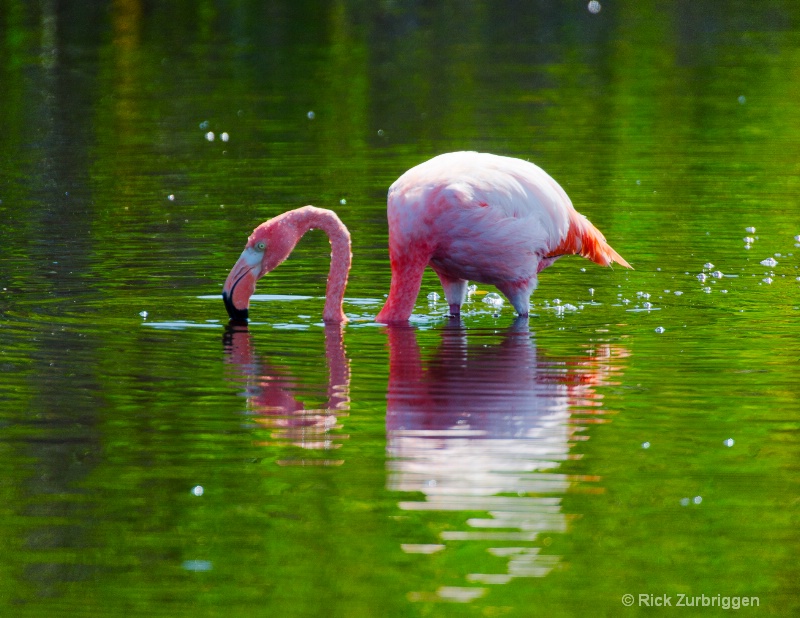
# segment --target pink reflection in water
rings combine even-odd
[[[310,450],[339,448],[338,440],[345,439],[346,435],[330,432],[342,428],[338,418],[346,416],[349,409],[350,364],[344,348],[342,326],[337,324],[325,326],[325,356],[328,369],[328,378],[326,392],[327,401],[320,407],[307,408],[300,398],[301,393],[314,397],[320,394],[302,385],[287,367],[270,363],[255,354],[250,331],[245,327],[237,327],[227,332],[225,342],[226,360],[234,366],[237,374],[236,378],[246,383],[247,409],[256,423],[270,431],[270,440],[258,443],[265,446],[274,445],[283,446],[289,444]],[[340,465],[340,460],[310,458],[278,461],[283,465]]]
[[[425,499],[399,502],[404,511],[478,511],[487,515],[465,519],[461,528],[440,531],[438,539],[401,545],[406,553],[435,554],[461,542],[482,542],[499,566],[505,563],[505,572],[466,573],[468,583],[501,584],[515,577],[543,577],[559,563],[559,557],[542,553],[542,541],[548,534],[566,532],[569,516],[562,511],[561,500],[566,491],[602,491],[593,477],[576,477],[557,472],[576,441],[588,438],[584,430],[592,423],[603,422],[602,396],[595,387],[610,384],[613,373],[621,370],[626,351],[619,346],[600,345],[575,358],[549,359],[538,353],[525,319],[519,319],[501,335],[488,331],[467,331],[456,321],[441,331],[441,340],[436,350],[423,356],[417,341],[417,332],[411,327],[389,327],[390,374],[387,398],[388,489],[421,493]],[[460,591],[450,586],[434,592],[412,592],[411,600],[470,600],[477,597],[471,585]]]

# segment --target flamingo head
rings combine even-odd
[[[250,236],[241,255],[231,270],[223,287],[222,297],[227,311],[232,321],[247,321],[250,298],[255,290],[256,282],[283,262],[291,252],[299,239],[296,227],[281,220],[281,217],[276,217],[258,226]]]

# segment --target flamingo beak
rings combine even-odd
[[[232,321],[240,322],[247,321],[250,298],[254,292],[256,283],[261,269],[261,258],[263,254],[258,253],[250,249],[245,249],[227,277],[223,288],[222,297],[228,314]]]

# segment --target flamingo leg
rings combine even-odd
[[[530,280],[496,284],[497,289],[506,296],[520,316],[525,317],[529,315],[530,309],[530,297],[537,285],[538,281],[536,277],[530,278]]]
[[[451,315],[456,316],[460,315],[460,309],[466,300],[468,281],[464,279],[451,277],[435,269],[444,290],[446,300],[449,305]]]

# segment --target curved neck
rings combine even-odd
[[[352,258],[350,234],[347,228],[333,211],[309,206],[305,206],[285,214],[285,222],[295,226],[298,241],[310,229],[320,229],[325,232],[329,239],[331,246],[331,260],[326,289],[326,299],[323,311],[323,321],[328,322],[347,322],[342,305]]]

